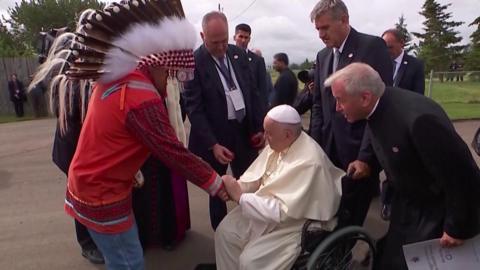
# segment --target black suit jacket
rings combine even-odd
[[[288,68],[287,68],[281,72],[277,80],[274,85],[274,93],[272,102],[271,106],[273,107],[279,105],[286,104],[292,106],[295,100],[298,90],[298,82],[297,78],[293,72]]]
[[[203,44],[194,53],[196,67],[193,80],[185,84],[185,90],[183,93],[185,108],[192,126],[189,139],[189,150],[205,159],[209,154],[211,147],[217,143],[228,147],[228,132],[225,132],[228,127],[228,112],[224,88],[212,57]],[[245,51],[233,45],[228,45],[227,55],[234,71],[235,75],[243,94],[246,108],[246,116],[244,120],[244,125],[248,130],[248,134],[254,134],[262,130],[263,119],[259,110],[258,99],[254,98],[253,92],[255,88],[249,66],[249,62],[247,57]]]
[[[260,99],[258,103],[261,107],[260,110],[263,116],[265,115],[268,109],[268,94],[266,76],[266,67],[265,63],[264,58],[257,55],[249,50],[248,49],[247,54],[249,65],[252,72],[254,83],[256,87],[254,93],[254,97]]]
[[[364,130],[366,122],[364,120],[349,124],[341,113],[336,112],[336,102],[329,87],[324,87],[324,81],[332,72],[333,48],[325,48],[317,54],[315,77],[315,86],[312,110],[311,136],[322,146],[327,154],[337,166],[346,169],[350,162],[358,159],[368,163],[371,167],[376,165],[375,158],[369,142],[368,136],[364,136]],[[380,38],[360,33],[351,28],[340,57],[337,69],[338,70],[354,62],[362,62],[368,64],[378,72],[386,85],[392,85],[393,67],[384,41]]]
[[[17,79],[16,82],[17,86],[15,88],[15,84],[14,82],[10,80],[8,81],[8,85],[10,100],[13,102],[21,102],[26,101],[26,97],[25,90],[23,84],[20,80]],[[18,95],[18,96],[19,97],[15,96],[15,91],[17,87],[20,92]]]
[[[382,248],[385,255],[381,269],[406,269],[401,248],[402,244],[442,237],[443,230],[453,237],[463,239],[473,237],[480,230],[479,217],[480,171],[464,141],[456,132],[448,117],[440,106],[428,98],[409,91],[403,91],[397,88],[387,88],[375,111],[368,121],[368,130],[371,134],[372,145],[382,166],[389,175],[389,179],[395,188],[395,193],[392,205],[392,213],[389,232],[387,236],[386,246]]]
[[[413,91],[420,94],[424,95],[425,89],[425,85],[424,64],[421,60],[409,55],[405,52],[403,58],[396,76],[394,82],[393,86]]]

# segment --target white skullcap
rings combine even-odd
[[[280,123],[289,124],[297,124],[301,123],[301,118],[297,111],[292,107],[288,105],[278,105],[270,110],[267,114],[268,117],[273,120]]]

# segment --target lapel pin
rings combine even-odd
[[[403,64],[407,65],[409,63],[406,61],[404,61]]]
[[[238,55],[234,55],[234,59],[238,59],[239,58]]]
[[[348,56],[348,58],[352,58],[353,57],[353,53],[350,53]]]
[[[399,152],[399,148],[395,146],[393,148],[392,146],[392,150],[394,153],[398,153]]]
[[[247,59],[250,61],[252,61],[252,58],[250,57]]]

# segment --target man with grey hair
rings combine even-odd
[[[225,174],[229,164],[235,177],[239,177],[248,167],[258,154],[258,148],[263,147],[264,142],[262,130],[262,123],[263,117],[259,98],[255,98],[255,92],[256,87],[250,71],[248,58],[244,50],[232,45],[228,45],[228,24],[227,19],[223,13],[214,11],[206,14],[203,18],[201,36],[204,43],[194,52],[195,62],[195,71],[193,80],[185,84],[184,98],[185,102],[185,108],[192,126],[188,146],[191,151],[205,160],[221,175]],[[228,211],[224,201],[210,196],[210,216],[212,227],[216,228]]]
[[[462,244],[464,240],[474,236],[480,231],[480,201],[477,196],[480,192],[480,172],[466,144],[456,132],[448,117],[441,107],[432,100],[416,93],[391,87],[385,87],[377,72],[365,64],[355,63],[333,74],[325,82],[331,89],[336,102],[336,110],[344,115],[347,121],[352,123],[362,119],[367,119],[367,129],[371,135],[373,148],[381,164],[395,189],[392,205],[391,220],[387,235],[378,243],[379,257],[377,269],[408,270],[402,247],[406,244],[438,238],[442,247],[454,247]]]
[[[215,251],[218,270],[229,270],[234,269],[290,270],[300,252],[302,228],[307,219],[319,220],[323,230],[332,231],[336,224],[335,215],[339,206],[341,194],[341,178],[345,173],[333,165],[318,144],[302,130],[301,118],[296,110],[288,105],[280,105],[270,110],[264,120],[265,135],[268,145],[237,182],[230,176],[223,176],[225,186],[231,199],[240,204],[230,212],[220,224],[215,234]]]
[[[323,148],[334,164],[352,174],[352,178],[344,178],[343,183],[342,212],[341,219],[343,225],[357,225],[362,226],[368,210],[372,197],[378,190],[378,179],[379,167],[369,141],[368,135],[364,135],[365,121],[349,122],[335,110],[335,101],[332,95],[330,87],[323,86],[325,79],[331,74],[354,62],[365,62],[379,72],[383,81],[388,85],[392,85],[392,65],[384,42],[381,38],[359,33],[349,25],[349,16],[347,6],[340,0],[320,0],[311,12],[311,19],[314,23],[320,38],[327,46],[317,54],[314,89],[310,134]]]

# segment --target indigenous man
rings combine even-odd
[[[121,4],[113,3],[101,11],[89,10],[80,23],[80,29],[75,35],[76,46],[68,53],[74,56],[65,72],[54,78],[51,87],[58,87],[61,94],[77,79],[96,80],[90,99],[87,113],[81,132],[76,151],[69,169],[65,206],[65,211],[88,228],[89,233],[104,256],[107,269],[144,269],[143,255],[132,211],[131,195],[135,174],[151,153],[168,167],[205,190],[212,196],[218,195],[226,200],[221,178],[210,166],[189,152],[180,141],[184,139],[178,100],[181,83],[192,78],[194,65],[193,50],[196,40],[194,27],[186,20],[180,1],[133,1]]]

